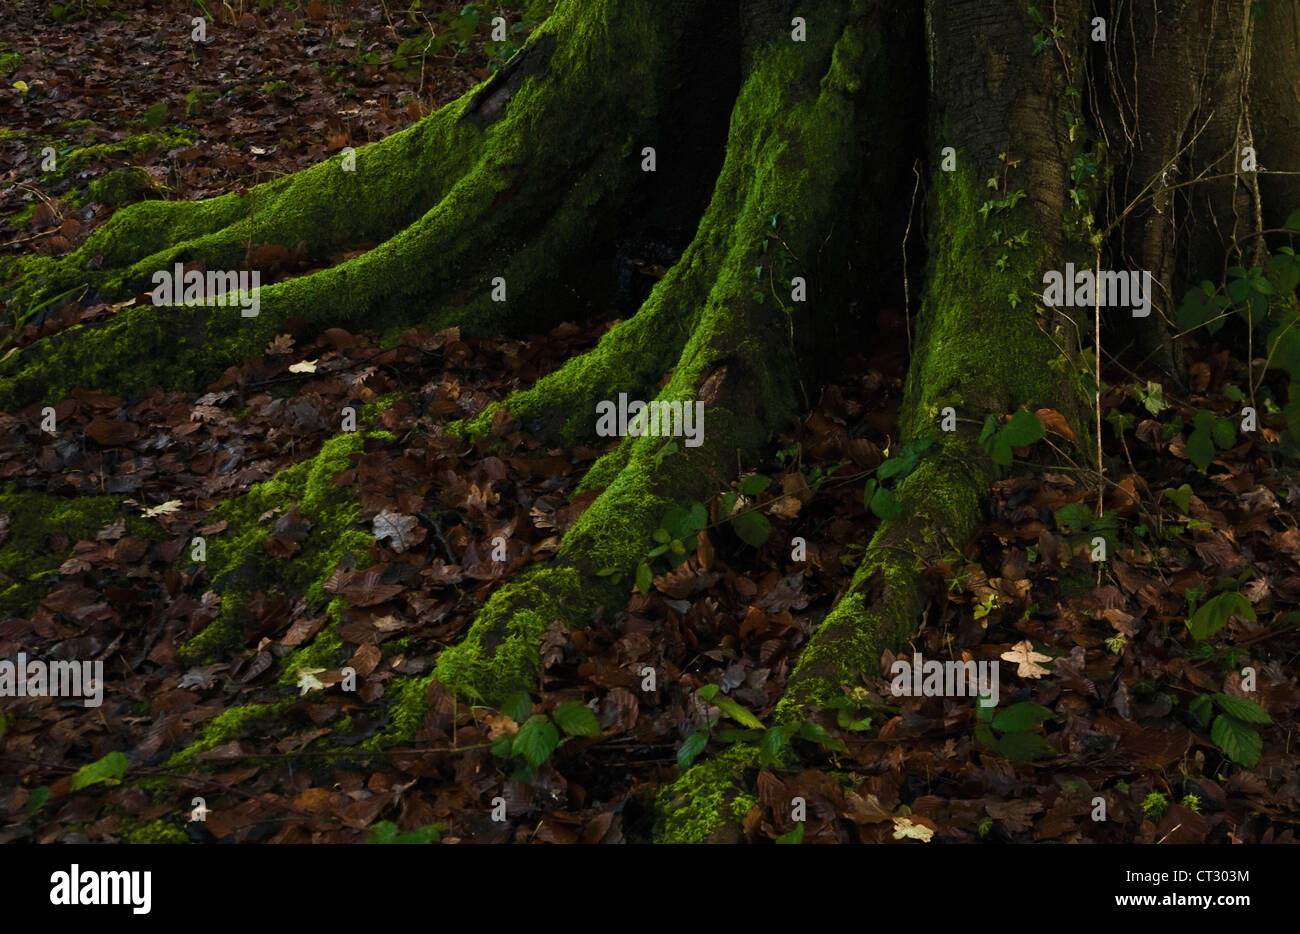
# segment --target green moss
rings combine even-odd
[[[304,670],[334,670],[342,667],[348,656],[344,648],[340,634],[342,599],[337,598],[330,602],[329,611],[331,621],[319,631],[309,644],[297,649],[284,659],[281,664],[283,670],[278,680],[279,685],[291,687],[297,684],[300,672]]]
[[[15,71],[22,64],[22,54],[15,52],[0,52],[0,76],[4,75],[8,75]]]
[[[776,40],[758,51],[735,106],[724,164],[693,241],[634,318],[613,328],[594,350],[505,402],[517,419],[543,418],[554,435],[572,441],[594,436],[596,402],[626,392],[647,395],[666,369],[672,377],[652,398],[693,404],[708,379],[728,373],[723,398],[710,398],[704,426],[705,443],[696,449],[658,437],[628,438],[595,464],[580,488],[605,490],[566,534],[553,565],[507,581],[480,612],[463,643],[442,653],[436,677],[472,698],[492,702],[537,682],[539,636],[554,619],[573,626],[584,622],[596,608],[619,606],[627,599],[633,569],[653,546],[653,532],[674,505],[706,500],[734,476],[737,462],[751,457],[774,429],[792,418],[800,403],[790,318],[775,293],[756,293],[754,266],[766,263],[762,246],[776,231],[791,256],[817,256],[860,169],[859,158],[841,144],[856,128],[856,99],[867,91],[847,76],[863,70],[880,45],[869,37],[864,4],[854,2],[850,25],[842,6],[828,2],[815,6],[827,25],[803,44]],[[494,412],[488,411],[465,427],[471,437],[483,434]],[[789,279],[792,259],[781,260],[780,279]]]
[[[388,725],[377,734],[361,744],[361,749],[376,750],[410,742],[423,724],[427,709],[425,699],[429,685],[435,677],[431,674],[422,677],[402,678],[389,687],[390,702],[386,710]]]
[[[270,703],[255,703],[228,708],[208,723],[194,743],[170,757],[164,768],[189,768],[195,765],[194,758],[200,753],[254,732],[257,728],[272,723],[280,717],[286,709],[297,701],[296,697],[289,696]]]
[[[378,434],[345,433],[328,440],[314,457],[282,471],[269,480],[251,487],[245,494],[213,508],[208,518],[212,522],[226,520],[229,528],[207,540],[207,562],[213,586],[223,596],[220,615],[180,650],[185,659],[215,659],[242,639],[241,611],[256,592],[303,595],[312,610],[321,610],[331,601],[323,585],[345,556],[362,563],[373,536],[357,525],[360,507],[351,490],[334,487],[334,477],[353,466],[352,455],[362,450],[366,439],[392,436]],[[274,510],[277,517],[296,505],[301,517],[312,525],[298,553],[287,559],[271,558],[263,544],[272,532],[275,518],[261,518]],[[338,654],[324,643],[318,650],[309,647],[294,654],[306,658],[332,659]]]
[[[653,119],[675,80],[660,68],[688,19],[658,5],[616,0],[618,24],[602,19],[609,5],[567,4],[529,39],[544,69],[517,88],[499,120],[479,111],[482,85],[410,128],[356,151],[356,171],[343,170],[343,155],[248,191],[194,203],[145,201],[118,212],[67,258],[33,257],[25,261],[11,300],[20,313],[67,289],[88,284],[109,300],[148,290],[153,272],[198,257],[211,269],[237,269],[252,241],[292,245],[305,240],[309,257],[319,261],[368,240],[379,246],[338,266],[262,289],[260,316],[242,320],[234,309],[128,308],[108,321],[62,331],[0,365],[0,409],[63,396],[79,385],[127,395],[155,386],[196,387],[254,355],[294,316],[316,331],[332,325],[380,329],[423,320],[435,328],[455,324],[477,333],[498,332],[517,322],[536,327],[538,310],[549,301],[555,316],[568,311],[548,286],[562,269],[581,260],[595,216],[612,217],[639,177],[632,142],[652,136]],[[491,301],[491,279],[505,277],[510,301]],[[593,126],[622,128],[616,138],[589,130]]]
[[[758,800],[751,795],[739,794],[731,801],[731,811],[733,816],[738,820],[743,820],[753,808],[759,806]]]
[[[183,819],[173,818],[160,818],[147,822],[129,816],[123,818],[118,827],[117,834],[124,842],[132,844],[185,844],[191,842],[184,829]]]
[[[135,135],[121,141],[102,143],[73,149],[58,156],[53,175],[71,178],[81,171],[91,169],[95,164],[118,158],[124,154],[132,156],[189,145],[192,141],[192,135],[180,131],[170,134],[149,132]]]
[[[126,518],[128,534],[152,541],[160,540],[164,535],[157,525],[127,512],[119,497],[102,495],[66,497],[19,489],[12,483],[0,487],[0,515],[8,516],[8,534],[0,543],[0,618],[27,615],[42,596],[57,584],[59,566],[70,556],[76,542],[93,538],[94,534],[119,518]],[[48,538],[56,533],[68,539],[67,547],[56,550],[49,548]]]
[[[693,844],[718,841],[728,836],[739,838],[738,822],[757,801],[744,790],[745,771],[757,762],[757,751],[744,745],[735,745],[718,755],[693,766],[681,777],[659,793],[654,838],[656,842],[672,844]],[[732,834],[727,834],[729,824]]]
[[[1007,212],[991,211],[985,219],[979,212],[985,201],[998,196],[979,183],[967,162],[959,158],[956,171],[935,173],[930,270],[918,326],[925,339],[919,343],[909,373],[902,411],[905,438],[930,433],[942,408],[952,404],[960,418],[980,423],[987,413],[1006,414],[1021,406],[1057,408],[1077,422],[1080,399],[1076,376],[1064,381],[1052,368],[1024,365],[1029,360],[1054,361],[1062,355],[1043,330],[1038,319],[1043,273],[1048,264],[1048,247],[1033,207],[1024,200]],[[1028,231],[1024,246],[1009,246],[998,242],[1000,236]]]
[[[91,181],[88,187],[88,200],[111,206],[115,206],[140,199],[154,191],[154,180],[144,169],[132,166],[112,170],[102,178]]]
[[[393,392],[378,397],[363,405],[358,413],[358,418],[362,424],[371,424],[377,422],[382,413],[388,410],[401,397],[403,393]]]
[[[540,671],[539,644],[542,635],[554,619],[573,621],[589,605],[583,597],[581,576],[571,567],[536,568],[516,576],[496,591],[476,616],[474,624],[459,644],[442,651],[434,673],[440,682],[474,700],[495,706],[512,693],[536,684]]]

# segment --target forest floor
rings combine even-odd
[[[908,459],[895,431],[908,343],[902,314],[876,308],[871,355],[847,360],[804,420],[772,444],[758,470],[702,507],[708,520],[682,564],[646,556],[654,583],[589,628],[548,632],[537,690],[492,710],[459,702],[426,676],[502,579],[547,558],[595,493],[569,495],[602,449],[549,450],[510,422],[476,446],[444,433],[445,422],[473,414],[593,345],[604,329],[572,323],[521,341],[411,330],[393,347],[337,328],[308,343],[289,333],[200,393],[156,390],[134,401],[81,392],[57,407],[58,434],[43,433],[33,412],[0,413],[0,657],[103,659],[106,703],[89,710],[78,700],[6,697],[0,711],[0,840],[631,842],[650,837],[653,797],[688,762],[742,740],[758,741],[802,647],[845,587],[888,500],[864,503],[863,487]],[[751,841],[1292,842],[1300,812],[1300,760],[1291,749],[1300,715],[1300,476],[1275,453],[1280,423],[1260,401],[1260,431],[1239,433],[1240,407],[1253,397],[1245,361],[1213,345],[1190,351],[1190,384],[1181,391],[1113,364],[1105,373],[1102,440],[1109,482],[1099,517],[1087,465],[1072,462],[1056,443],[1065,421],[1047,409],[1037,414],[1047,438],[1017,454],[994,489],[988,521],[972,544],[932,571],[932,601],[911,649],[930,659],[1003,660],[999,706],[983,712],[971,699],[896,696],[889,655],[796,742],[803,766],[761,769],[742,827]],[[60,6],[26,0],[0,20],[0,249],[63,255],[122,204],[152,196],[188,200],[243,188],[401,129],[481,80],[510,50],[481,42],[495,6],[428,1],[408,22],[380,1],[249,5],[232,10],[237,41],[188,42],[196,1],[138,5],[78,0]],[[300,590],[260,593],[243,609],[246,639],[220,660],[187,661],[181,647],[217,616],[221,599],[203,563],[184,560],[195,535],[219,542],[231,523],[208,511],[320,452],[355,399],[363,422],[380,429],[331,481],[360,491],[355,531],[371,535],[367,568],[337,568],[324,587],[343,606],[337,621]],[[311,528],[287,500],[259,515],[268,568],[292,564]],[[0,323],[1,352],[113,310],[74,303],[26,321]],[[403,712],[401,686],[424,684],[420,719],[397,746],[375,747]],[[302,271],[291,244],[255,245],[261,267],[288,276]],[[341,667],[304,667],[310,658],[340,658],[357,673],[357,691],[340,691]],[[770,534],[733,520],[735,507],[765,515]],[[808,801],[808,823],[791,822],[791,797]],[[210,809],[204,821],[189,820],[195,795]],[[56,150],[57,169],[41,172],[44,146]],[[492,560],[493,538],[506,539],[506,560]]]

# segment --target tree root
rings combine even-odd
[[[356,152],[356,172],[345,171],[343,156],[240,194],[189,204],[143,203],[124,209],[66,259],[32,258],[9,270],[20,277],[10,296],[18,316],[71,286],[91,285],[103,301],[126,299],[154,288],[154,273],[194,259],[214,269],[246,268],[250,245],[264,241],[290,246],[305,240],[308,256],[318,261],[370,241],[380,245],[330,268],[262,289],[257,318],[219,307],[126,307],[106,322],[76,326],[47,338],[0,363],[0,408],[56,401],[78,386],[126,396],[149,387],[198,388],[225,368],[255,356],[292,318],[313,333],[334,325],[463,327],[474,334],[538,328],[550,316],[573,309],[570,294],[554,286],[590,260],[588,245],[609,241],[619,213],[643,181],[634,141],[653,138],[673,90],[659,63],[673,59],[675,45],[692,21],[664,5],[627,2],[617,30],[589,5],[568,4],[530,37],[521,65],[479,87],[416,126]],[[609,126],[626,127],[625,137],[591,131]]]

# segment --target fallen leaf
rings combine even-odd
[[[313,690],[321,690],[325,689],[326,685],[314,676],[317,674],[326,671],[326,669],[320,668],[307,668],[300,669],[297,684],[300,690],[300,696],[305,694]]]
[[[179,510],[182,505],[182,501],[178,500],[170,500],[159,505],[144,510],[143,515],[144,518],[152,518],[161,515],[165,515],[173,513]]]
[[[917,839],[923,842],[929,842],[933,836],[934,831],[924,825],[913,823],[909,817],[893,817],[895,827],[893,835],[894,839]]]
[[[1017,676],[1036,679],[1050,673],[1049,669],[1043,667],[1037,663],[1052,661],[1051,657],[1034,651],[1032,643],[1028,640],[1023,640],[1012,647],[1011,651],[1001,654],[1000,659],[1018,664]]]
[[[376,541],[389,540],[390,546],[396,553],[401,553],[418,541],[412,533],[419,522],[415,517],[392,512],[385,508],[373,519],[373,533]]]

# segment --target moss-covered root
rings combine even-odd
[[[752,787],[757,752],[750,747],[738,744],[719,755],[691,767],[677,780],[659,792],[656,802],[656,817],[653,835],[654,842],[670,844],[737,843],[742,841],[741,821],[757,802],[747,790]]]
[[[329,603],[333,621],[306,650],[320,654],[332,635],[337,644],[337,609],[324,589],[325,582],[344,559],[363,563],[372,537],[356,523],[361,510],[354,489],[334,487],[334,478],[354,464],[353,456],[362,451],[368,439],[381,442],[393,440],[386,432],[340,434],[326,442],[316,455],[279,472],[275,476],[212,508],[210,520],[225,522],[229,528],[209,539],[207,546],[207,568],[212,587],[222,595],[220,615],[180,648],[183,657],[197,661],[214,661],[244,638],[241,620],[250,599],[257,593],[303,595],[312,610],[323,611]],[[278,558],[269,555],[264,545],[273,532],[274,518],[296,508],[305,535],[296,554]]]
[[[211,269],[235,269],[244,263],[248,242],[308,243],[310,254],[322,260],[337,250],[379,240],[379,246],[336,266],[261,290],[257,317],[244,317],[240,307],[139,307],[126,309],[108,320],[62,331],[0,363],[0,407],[10,410],[33,402],[56,400],[78,385],[125,395],[147,387],[192,388],[253,355],[293,317],[317,331],[329,326],[458,325],[478,333],[506,330],[524,314],[534,327],[540,314],[564,311],[558,279],[580,263],[594,238],[610,235],[616,217],[641,180],[639,142],[657,138],[673,91],[673,65],[693,19],[675,5],[608,0],[599,4],[567,3],[535,33],[512,67],[410,130],[356,153],[356,172],[345,172],[341,156],[241,197],[230,196],[192,205],[141,204],[127,209],[67,260],[33,262],[19,282],[14,306],[20,311],[73,285],[92,284],[104,299],[123,299],[155,287],[154,273],[198,257]]]
[[[660,400],[703,405],[702,443],[656,436],[630,437],[593,466],[582,487],[606,489],[566,534],[554,563],[504,585],[485,605],[462,643],[442,653],[436,677],[465,694],[490,701],[537,683],[540,635],[555,620],[581,626],[598,606],[613,609],[625,602],[633,570],[654,546],[653,534],[670,507],[707,498],[732,478],[736,467],[796,412],[800,399],[792,331],[817,314],[785,301],[793,276],[809,274],[797,258],[815,256],[826,243],[839,205],[859,180],[863,167],[859,154],[826,142],[853,136],[871,112],[859,106],[864,75],[880,50],[859,3],[850,14],[828,1],[823,22],[843,24],[806,43],[773,42],[758,51],[734,109],[725,164],[682,270],[663,282],[642,311],[670,344],[677,326],[689,334]],[[607,339],[590,363],[573,365],[553,392],[584,407],[566,413],[570,436],[591,437],[596,418],[591,396],[627,377],[609,366],[620,354]],[[703,303],[692,309],[692,287],[703,269],[709,280]],[[764,252],[763,243],[779,223],[779,244]],[[669,302],[688,316],[674,322],[665,310]],[[513,400],[547,405],[542,393]],[[613,335],[638,333],[635,318],[626,330]]]
[[[875,671],[884,648],[899,649],[911,634],[928,598],[922,579],[924,568],[958,549],[974,534],[981,517],[980,504],[994,476],[987,456],[967,444],[954,441],[926,459],[899,486],[897,495],[901,516],[879,527],[849,588],[803,650],[775,714],[777,722],[799,722],[807,705],[820,706],[842,694],[842,685],[859,684],[862,673]]]

